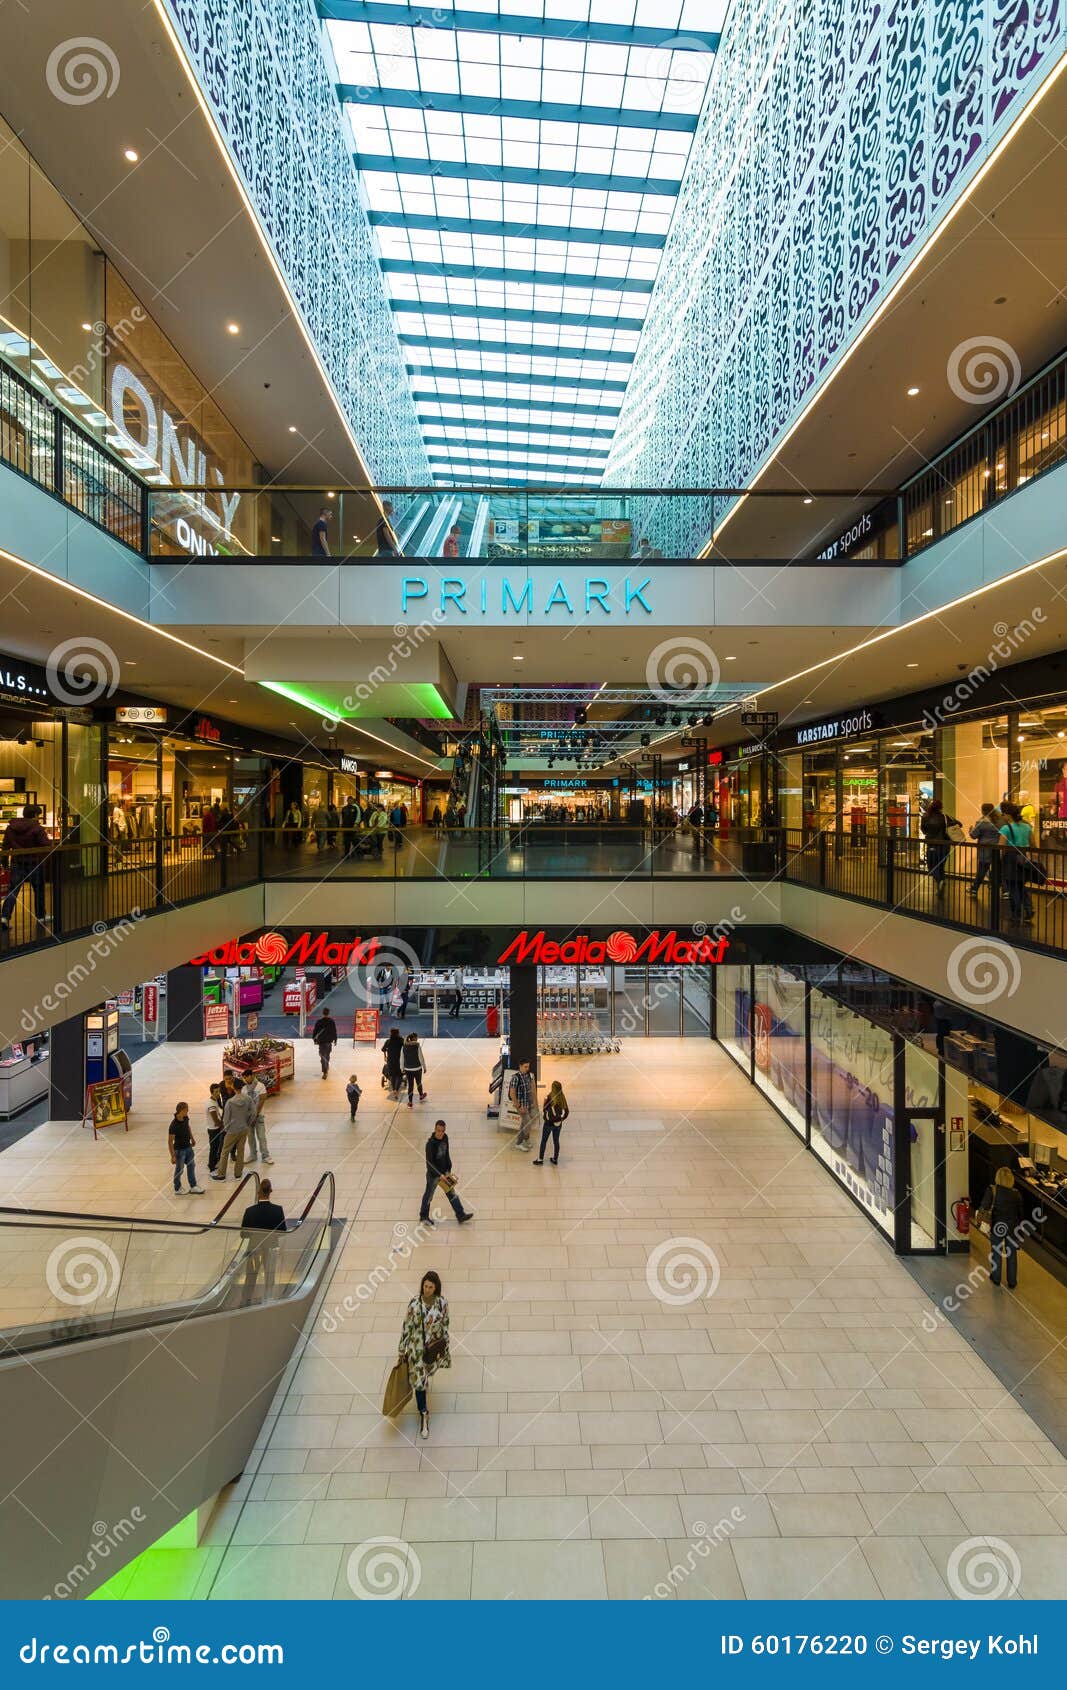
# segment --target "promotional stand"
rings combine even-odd
[[[91,1120],[95,1140],[100,1130],[121,1124],[128,1133],[128,1113],[125,1100],[123,1078],[91,1082],[87,1088],[85,1105],[82,1120],[82,1128]]]

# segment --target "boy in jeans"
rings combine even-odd
[[[168,1134],[168,1139],[171,1161],[174,1169],[173,1188],[176,1195],[181,1194],[181,1174],[183,1167],[187,1170],[189,1192],[203,1195],[203,1189],[197,1183],[195,1165],[195,1141],[189,1119],[188,1103],[181,1101],[176,1105],[175,1112]]]
[[[356,1075],[352,1073],[346,1086],[346,1094],[350,1107],[350,1120],[355,1121],[362,1090]]]

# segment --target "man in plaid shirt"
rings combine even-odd
[[[528,1152],[531,1147],[531,1137],[536,1118],[536,1082],[530,1070],[530,1061],[520,1061],[517,1072],[513,1076],[509,1090],[509,1098],[517,1106],[519,1117],[518,1131],[513,1147]]]

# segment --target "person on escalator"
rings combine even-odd
[[[274,1293],[280,1236],[288,1229],[283,1207],[272,1201],[273,1192],[272,1183],[268,1178],[260,1182],[258,1199],[243,1212],[240,1231],[249,1245],[245,1261],[244,1304],[260,1300],[259,1283],[262,1278],[262,1300],[267,1300]]]

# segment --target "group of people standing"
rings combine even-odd
[[[264,1164],[274,1164],[269,1151],[264,1114],[266,1087],[253,1075],[243,1077],[228,1072],[222,1081],[211,1085],[205,1111],[208,1142],[208,1173],[212,1180],[226,1180],[231,1160],[237,1180],[243,1177],[246,1163],[252,1166],[261,1158]],[[205,1194],[197,1179],[195,1156],[196,1140],[191,1121],[188,1102],[180,1101],[176,1105],[168,1133],[168,1146],[173,1173],[173,1194],[182,1195],[182,1172],[186,1174],[188,1192],[192,1194]]]
[[[998,807],[990,802],[981,804],[981,813],[968,832],[978,846],[975,875],[968,888],[970,895],[976,897],[992,870],[995,852],[999,852],[1000,879],[1014,922],[1030,923],[1035,915],[1028,884],[1044,879],[1044,870],[1028,855],[1035,839],[1033,827],[1018,804],[1004,798]],[[939,897],[945,891],[947,867],[952,845],[964,843],[963,827],[959,820],[945,811],[941,800],[933,799],[922,813],[920,826],[926,845],[927,867]]]
[[[342,856],[361,855],[382,858],[386,841],[401,844],[410,821],[406,805],[399,801],[387,809],[373,798],[362,804],[355,798],[349,798],[340,809],[333,803],[316,805],[307,810],[294,800],[286,808],[281,826],[282,838],[287,848],[296,849],[312,836],[319,852],[340,850]]]

